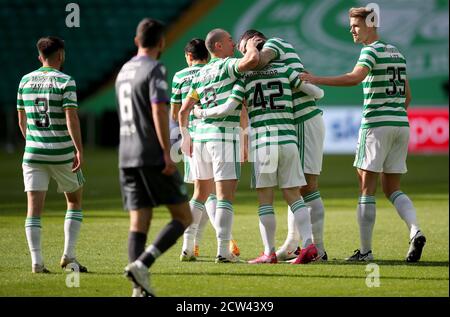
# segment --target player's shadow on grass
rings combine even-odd
[[[384,265],[389,266],[387,265],[398,266],[417,266],[422,267],[420,266],[429,267],[449,267],[449,261],[421,261],[414,263],[409,263],[403,260],[376,260],[369,262],[351,262],[339,259],[334,259],[327,262],[321,262],[317,264],[340,265],[366,265],[370,263],[374,263],[380,265]]]
[[[212,272],[184,271],[182,272],[152,272],[152,276],[199,276],[197,275],[206,276],[226,276],[230,277],[234,276],[241,277],[265,277],[308,278],[321,278],[328,279],[332,278],[349,279],[357,279],[366,278],[366,275],[348,275],[326,274],[309,274],[308,272],[300,273],[295,272],[290,274],[288,273],[264,272]],[[449,277],[417,277],[395,276],[384,276],[383,274],[382,279],[403,280],[412,280],[435,281],[448,281]],[[110,275],[119,276],[124,274],[117,272],[90,272],[90,274],[97,275]],[[241,264],[230,264],[233,266]],[[220,265],[226,265],[225,263]]]
[[[380,265],[404,266],[433,267],[448,267],[450,262],[446,261],[421,261],[414,263],[408,263],[403,260],[375,260],[371,262],[350,262],[343,259],[333,259],[331,260],[308,264],[309,265],[366,265],[370,263],[374,263]],[[206,257],[195,260],[197,261],[192,261],[192,263],[198,262],[205,263],[213,263],[214,261],[207,257]],[[276,265],[291,265],[291,263],[285,262],[280,262]],[[243,263],[236,263],[239,264],[246,264],[245,262]]]
[[[153,273],[155,277],[160,275],[171,276],[191,276],[195,275],[212,276],[237,276],[241,277],[245,276],[250,277],[283,277],[290,278],[294,277],[303,278],[321,278],[328,279],[332,278],[349,279],[357,279],[366,278],[366,275],[346,275],[324,274],[310,274],[306,273],[300,274],[277,273],[257,272],[252,273],[250,272],[187,272],[176,272],[172,273],[166,272],[159,273]],[[384,276],[383,274],[382,278],[390,280],[421,280],[428,281],[432,280],[439,281],[447,281],[450,279],[447,277],[416,277],[394,276]]]

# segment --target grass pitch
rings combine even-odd
[[[212,226],[207,226],[197,262],[181,263],[179,259],[181,240],[157,261],[152,268],[151,280],[158,296],[264,296],[268,297],[341,296],[449,296],[449,227],[448,156],[410,156],[408,160],[409,173],[403,179],[403,189],[414,202],[420,224],[427,238],[427,243],[420,263],[408,264],[403,261],[408,248],[408,233],[406,227],[380,189],[377,195],[377,217],[374,232],[374,255],[380,271],[380,287],[366,287],[366,264],[347,264],[342,260],[359,247],[359,236],[356,218],[356,206],[358,198],[358,189],[355,171],[352,166],[353,156],[325,156],[320,190],[325,204],[325,245],[330,261],[303,266],[284,264],[272,265],[214,264],[216,242]],[[77,257],[91,272],[80,276],[79,287],[66,287],[67,274],[57,266],[63,249],[63,229],[65,206],[63,195],[56,194],[55,183],[50,186],[42,222],[44,261],[53,274],[31,274],[31,262],[24,232],[26,202],[21,173],[21,154],[0,154],[0,296],[130,296],[131,284],[121,275],[127,261],[128,214],[122,210],[118,180],[117,155],[115,150],[91,150],[86,152],[84,172],[87,180],[84,198],[84,219],[77,249]],[[258,225],[256,193],[249,189],[249,169],[245,166],[234,205],[235,213],[233,233],[241,249],[241,257],[246,260],[256,256],[263,250]],[[277,221],[277,245],[283,243],[287,229],[286,205],[278,191],[275,206]],[[155,209],[149,240],[166,224],[170,216],[164,207]]]

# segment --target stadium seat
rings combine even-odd
[[[16,95],[20,77],[39,67],[35,45],[39,36],[54,35],[64,38],[66,45],[66,52],[67,62],[65,66],[65,72],[76,78],[79,94],[85,96],[97,88],[104,80],[108,80],[113,72],[121,64],[126,61],[135,50],[133,39],[137,23],[146,15],[160,20],[169,24],[192,0],[155,0],[151,1],[129,0],[125,4],[123,0],[80,0],[76,1],[80,8],[80,28],[71,28],[65,27],[65,20],[68,13],[65,10],[66,2],[57,0],[42,0],[38,2],[31,0],[18,0],[12,1],[0,0],[0,21],[2,21],[2,41],[8,43],[9,49],[0,51],[1,60],[15,62],[8,62],[3,65],[2,71],[8,78],[0,87],[0,107],[10,107],[16,103]]]

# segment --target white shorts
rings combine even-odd
[[[193,155],[190,161],[190,166],[192,174],[192,178],[195,180],[201,180],[214,179],[214,181],[229,180],[239,180],[241,171],[240,158],[240,141],[237,140],[233,142],[222,142],[218,141],[198,142],[193,142]]]
[[[81,169],[75,173],[72,172],[72,163],[64,164],[57,164],[53,165],[49,164],[44,164],[22,163],[25,192],[32,191],[47,191],[50,179],[51,177],[58,183],[57,191],[61,193],[64,192],[69,193],[74,192],[80,188],[85,182]]]
[[[300,158],[297,145],[293,143],[288,144],[274,145],[261,147],[250,154],[250,158],[252,163],[252,175],[251,184],[252,188],[262,188],[279,186],[279,188],[285,188],[300,187],[307,184],[300,163]]]
[[[297,133],[301,164],[304,174],[320,175],[322,167],[325,132],[325,124],[322,115],[320,114],[296,125]]]
[[[192,163],[191,164],[192,158],[188,156],[184,156],[184,182],[186,183],[193,184],[194,182],[193,176],[192,173],[192,167],[191,169]]]
[[[360,129],[358,142],[354,164],[353,165],[358,168],[364,170],[380,173],[380,172],[398,174],[403,174],[407,172],[406,159],[408,150],[409,136],[409,127],[383,126],[374,128]]]

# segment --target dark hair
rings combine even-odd
[[[255,36],[257,36],[262,38],[265,40],[267,40],[266,36],[262,33],[258,31],[253,29],[249,29],[242,34],[238,42],[238,48],[240,47],[240,43],[243,41],[247,41],[251,38]],[[260,50],[264,44],[264,42],[258,44],[257,48]]]
[[[57,37],[53,36],[46,36],[48,37],[43,37],[38,40],[36,46],[39,52],[44,58],[48,58],[49,57],[56,52],[61,49],[64,49],[64,41],[61,39]]]
[[[185,53],[191,53],[194,60],[206,60],[208,57],[208,51],[206,48],[205,41],[201,39],[197,38],[193,39],[187,43],[184,49]]]
[[[165,27],[163,23],[157,20],[149,18],[145,18],[137,25],[136,35],[138,42],[141,47],[148,48],[152,48],[156,46],[159,42],[163,36],[165,31]]]

